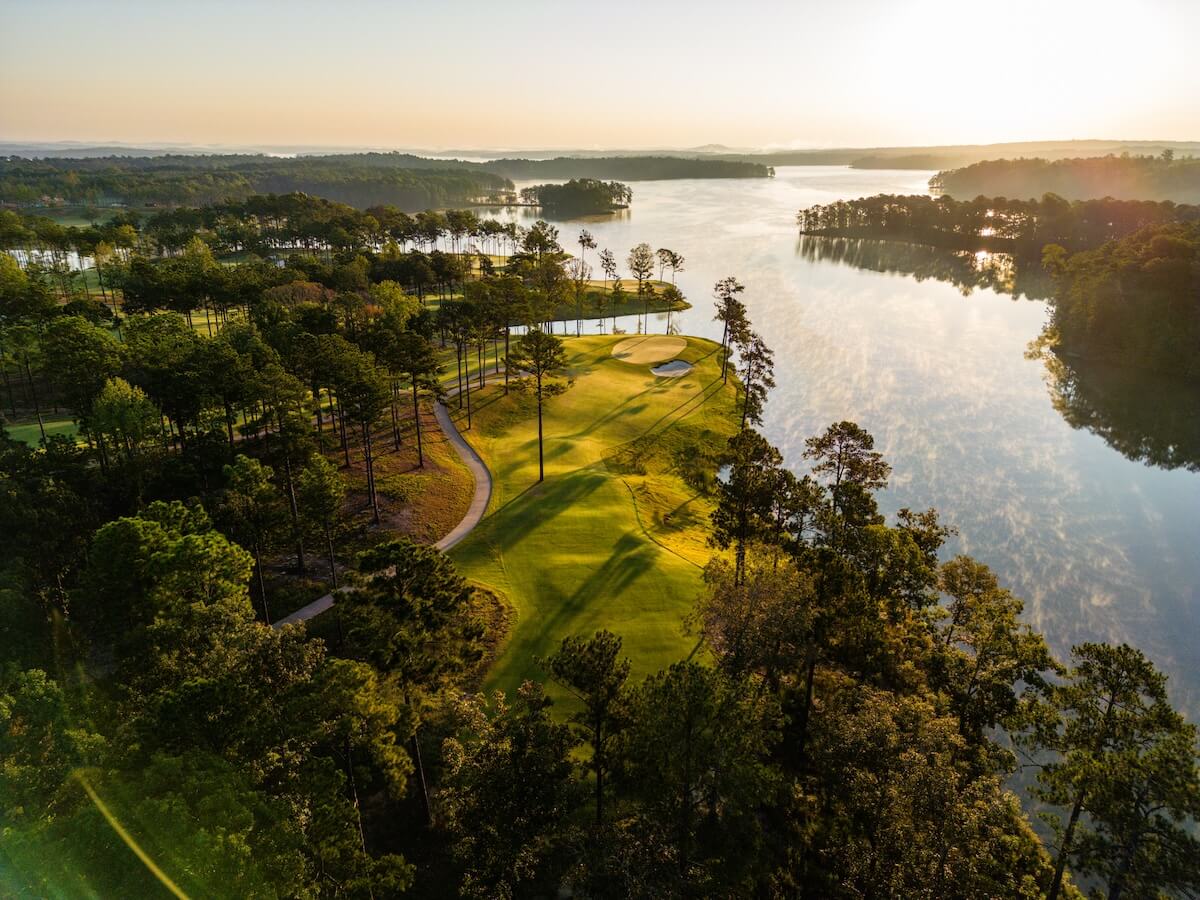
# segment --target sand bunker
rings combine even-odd
[[[692,370],[692,365],[681,360],[674,360],[672,361],[650,369],[651,373],[660,377],[678,377],[684,375]]]
[[[620,360],[633,364],[650,364],[670,360],[679,354],[686,346],[686,339],[681,336],[641,336],[624,340],[615,345],[612,350],[612,355]]]

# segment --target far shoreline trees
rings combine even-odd
[[[1151,226],[1094,250],[1071,254],[1055,243],[1043,248],[1043,264],[1056,283],[1052,305],[1052,336],[1066,353],[1187,379],[1200,381],[1200,223]]]
[[[1200,206],[1141,200],[1099,200],[1069,201],[1051,193],[1037,199],[1016,200],[998,196],[981,196],[968,200],[922,195],[881,195],[809,207],[796,213],[800,234],[846,237],[877,238],[927,244],[948,249],[999,250],[1039,255],[1043,245],[1055,243],[1074,250],[1098,247],[1108,241],[1125,237],[1147,226],[1178,222],[1200,222]]]
[[[964,167],[940,171],[929,181],[931,189],[962,198],[979,196],[1000,197],[1038,197],[1051,193],[1073,200],[1112,198],[1119,200],[1164,201],[1200,204],[1200,158],[1176,158],[1169,148],[1156,156],[1126,154],[1049,160],[1040,158],[996,159],[978,162]]]

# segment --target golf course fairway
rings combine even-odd
[[[532,393],[492,384],[472,394],[472,428],[467,431],[465,411],[452,408],[457,426],[491,470],[494,484],[488,515],[450,554],[464,576],[503,595],[517,612],[512,630],[487,679],[487,688],[513,691],[525,678],[541,676],[535,660],[552,652],[564,636],[607,629],[621,635],[636,676],[652,672],[692,653],[698,640],[684,633],[683,622],[701,589],[701,569],[713,551],[706,544],[712,502],[702,488],[715,475],[716,457],[737,427],[735,383],[721,384],[719,344],[690,337],[674,355],[694,365],[686,377],[657,379],[645,364],[634,365],[612,356],[621,336],[589,336],[564,340],[572,384],[565,392],[544,402],[546,479],[539,485],[536,404]]]

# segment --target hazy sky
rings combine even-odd
[[[476,0],[289,2],[0,0],[0,140],[179,141],[196,143],[424,147],[636,147],[704,144],[804,146],[913,144],[1073,138],[1200,139],[1199,0],[862,0],[739,2]]]

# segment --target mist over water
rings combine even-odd
[[[1026,600],[1026,613],[1061,655],[1082,639],[1126,640],[1144,649],[1171,677],[1173,697],[1194,715],[1200,707],[1200,456],[1173,435],[1142,434],[1128,444],[1155,442],[1190,465],[1165,468],[1123,454],[1093,430],[1072,427],[1054,405],[1048,365],[1025,354],[1047,320],[1046,304],[979,287],[964,297],[962,285],[870,270],[803,252],[793,217],[799,207],[876,193],[926,193],[927,171],[859,171],[838,167],[788,167],[773,179],[634,182],[633,208],[615,217],[554,221],[568,251],[582,226],[621,260],[638,241],[683,253],[687,262],[677,281],[694,308],[673,317],[682,333],[721,337],[712,317],[711,287],[717,279],[733,273],[748,287],[744,295],[753,324],[775,351],[777,386],[768,403],[764,430],[794,470],[804,471],[803,441],[836,420],[851,419],[870,430],[895,471],[890,487],[880,498],[884,512],[933,506],[960,533],[948,543],[947,554],[968,552],[994,567],[1004,583]],[[1198,395],[1136,387],[1124,406],[1151,408],[1150,422],[1173,422],[1190,435],[1200,407],[1186,408]],[[665,330],[665,316],[651,316],[650,331]],[[619,323],[632,333],[637,321],[631,316]],[[519,210],[522,221],[536,217],[533,210]]]

